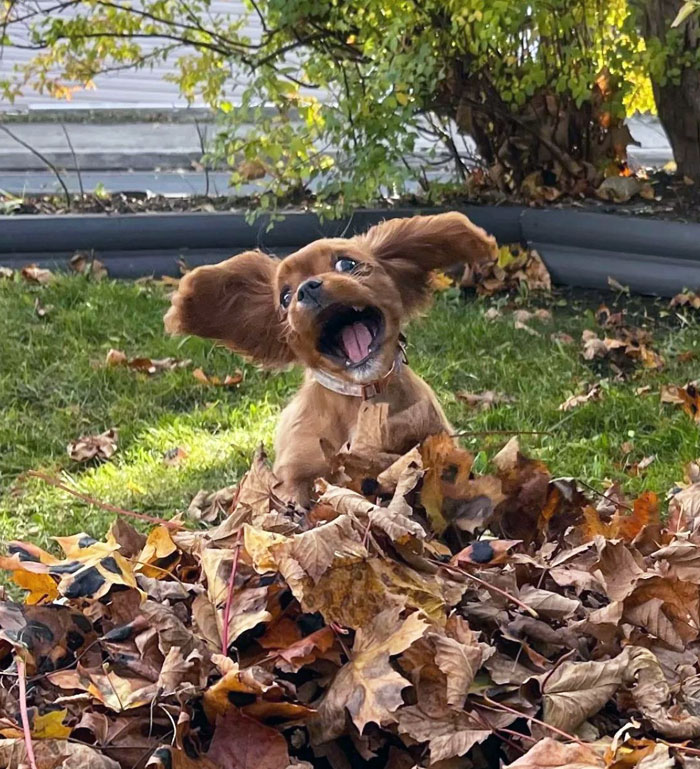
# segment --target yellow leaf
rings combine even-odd
[[[178,550],[170,535],[169,531],[165,526],[159,525],[150,531],[145,545],[138,559],[137,570],[149,577],[161,578],[165,576],[164,571],[174,566],[178,559]],[[152,568],[150,564],[157,564],[158,568]]]
[[[286,542],[288,538],[283,535],[263,530],[248,524],[244,524],[244,546],[247,553],[251,559],[255,570],[261,573],[268,571],[273,571],[277,569],[277,561],[275,557],[271,552],[272,547]]]
[[[57,711],[51,711],[42,715],[38,715],[34,718],[31,729],[32,736],[38,739],[63,739],[68,737],[72,731],[71,727],[66,726],[62,723],[68,714],[67,708]]]

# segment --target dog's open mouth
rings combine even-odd
[[[364,308],[341,305],[332,305],[324,310],[319,317],[320,330],[318,348],[324,355],[341,361],[347,367],[354,367],[365,363],[378,349],[381,343],[384,329],[384,317],[377,308],[369,306]]]

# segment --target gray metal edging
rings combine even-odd
[[[251,224],[239,213],[174,213],[160,214],[24,216],[0,217],[0,265],[18,267],[30,262],[53,267],[64,265],[76,250],[92,250],[105,263],[112,276],[131,278],[149,274],[178,274],[178,256],[192,266],[215,262],[241,251],[258,247],[282,257],[319,237],[353,235],[386,218],[436,212],[440,209],[360,209],[344,220],[322,222],[314,213],[285,211],[285,218],[270,227],[269,217],[260,217]],[[641,293],[670,296],[685,288],[700,289],[700,224],[686,224],[626,216],[590,213],[564,209],[547,210],[510,206],[469,206],[461,208],[473,221],[495,235],[501,244],[520,241],[537,247],[557,284],[607,289],[609,276]]]

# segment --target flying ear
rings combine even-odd
[[[392,277],[400,290],[405,312],[411,313],[421,309],[430,298],[429,275],[431,270],[447,267],[460,262],[474,263],[497,258],[497,245],[495,239],[461,213],[452,212],[437,215],[388,220],[373,227],[365,234],[356,238],[358,243],[372,252]]]
[[[294,357],[285,339],[284,328],[274,293],[275,261],[260,251],[243,253],[216,265],[199,267],[183,277],[173,298],[171,306],[164,317],[165,330],[173,334],[190,334],[222,341],[233,350],[266,367],[280,367],[291,362]]]

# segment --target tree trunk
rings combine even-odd
[[[664,84],[652,80],[655,99],[659,117],[670,141],[679,173],[700,182],[700,70],[693,67],[682,69],[680,80],[677,84],[669,81]],[[679,9],[679,0],[646,0],[645,7],[644,34],[646,38],[657,37],[663,42]],[[696,52],[700,39],[700,20],[696,13],[681,25],[680,31],[683,36],[683,51]]]

